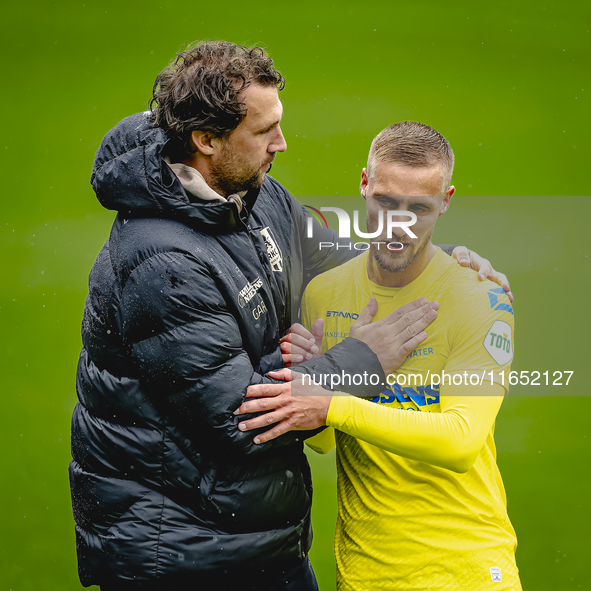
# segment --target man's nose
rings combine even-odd
[[[272,143],[269,145],[268,150],[270,152],[285,152],[287,148],[287,145],[281,129],[282,128],[278,127],[277,134]]]

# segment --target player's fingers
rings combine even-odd
[[[496,283],[503,288],[505,292],[509,299],[510,303],[514,303],[514,297],[511,291],[510,284],[506,275],[496,271],[493,269],[491,273],[488,278],[490,280]]]
[[[278,380],[282,380],[288,382],[292,381],[297,377],[291,370],[287,369],[280,369],[278,370],[269,371],[269,376],[273,379]]]
[[[437,302],[431,302],[414,313],[407,314],[397,323],[393,327],[395,333],[397,333],[397,343],[402,343],[410,340],[423,331],[430,324],[437,318],[437,310],[439,306]],[[409,323],[409,318],[413,319]]]
[[[398,353],[401,359],[405,359],[416,347],[426,340],[428,334],[424,331],[420,331],[420,332],[400,345],[398,349]]]
[[[296,346],[292,346],[291,344],[282,343],[281,346],[282,356],[285,366],[288,362],[291,363],[301,363],[305,359],[311,359],[314,355],[314,354],[306,350]]]
[[[478,272],[478,279],[482,281],[486,279],[491,274],[493,270],[492,265],[490,261],[471,251],[470,250],[471,258],[471,262],[470,267],[474,270]]]
[[[280,339],[282,349],[289,347],[291,345],[296,345],[303,349],[310,350],[315,346],[315,340],[313,334],[306,330],[307,334],[303,335],[296,333],[289,333]]]
[[[261,398],[254,400],[249,400],[242,403],[241,406],[232,414],[236,415],[253,414],[251,413],[270,411],[277,407],[280,396],[275,396],[277,397]],[[260,421],[254,424],[262,425],[266,423]],[[241,425],[245,425],[248,421],[241,423]],[[243,431],[244,430],[239,426]]]
[[[302,325],[298,323],[294,323],[290,328],[290,332],[285,336],[292,335],[292,342],[295,335],[309,341],[313,341],[313,336],[309,330]]]
[[[324,321],[322,318],[318,318],[314,323],[311,330],[313,337],[315,340],[315,344],[318,349],[318,353],[322,353],[322,340],[324,332]]]
[[[291,425],[289,420],[282,421],[272,429],[256,436],[253,440],[255,444],[261,444],[276,438],[283,434],[287,432],[291,429]]]
[[[496,283],[504,289],[507,294],[511,291],[509,282],[507,276],[502,273],[498,272],[493,269],[491,273],[488,278]]]
[[[291,390],[289,383],[281,383],[279,384],[260,384],[249,386],[247,389],[246,397],[250,398],[253,397],[269,397],[278,396]]]
[[[283,353],[287,354],[291,354],[292,352],[292,346],[291,342],[280,342],[280,348],[282,352]]]
[[[289,352],[293,355],[301,355],[310,360],[314,354],[318,353],[319,349],[314,340],[313,336],[308,339],[300,335],[292,334],[291,337],[291,342],[285,342],[281,343],[281,349],[285,352]]]
[[[241,421],[238,426],[240,430],[244,431],[269,425],[283,419],[288,414],[285,409],[293,400],[292,396],[286,395],[269,398],[263,398],[244,402],[234,414],[241,415],[263,412],[264,414],[246,421]]]
[[[469,250],[464,246],[457,246],[452,253],[452,257],[456,259],[460,265],[465,266],[470,266],[470,259]]]
[[[289,368],[298,364],[302,362],[303,360],[303,356],[301,355],[282,354],[282,358],[284,367]]]
[[[427,306],[430,301],[425,298],[419,298],[419,299],[404,305],[388,315],[384,319],[385,323],[389,325],[394,324],[404,318],[405,316],[410,315],[414,320],[420,312],[419,310],[424,306]]]
[[[439,310],[439,302],[428,302],[417,308],[404,306],[395,311],[399,312],[400,318],[395,322],[388,326],[396,333],[401,332],[405,327],[410,326],[422,318],[432,310]],[[422,298],[422,300],[415,300],[413,303],[426,300],[426,298]],[[396,317],[391,314],[392,318]]]
[[[311,334],[309,330],[305,328],[302,324],[298,323],[294,323],[290,328],[290,333],[293,334],[298,334],[305,337],[311,337]]]
[[[372,296],[366,306],[359,315],[359,316],[353,324],[350,331],[354,332],[354,327],[356,328],[370,324],[373,317],[377,311],[377,301]]]

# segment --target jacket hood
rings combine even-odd
[[[105,136],[96,154],[91,179],[91,184],[101,205],[108,209],[120,212],[123,216],[136,217],[163,217],[176,219],[200,230],[213,230],[230,229],[238,223],[239,217],[238,207],[233,203],[196,202],[194,196],[190,199],[179,180],[164,160],[164,151],[169,140],[163,129],[151,127],[148,111],[125,118]],[[256,196],[252,190],[248,196],[251,207]]]

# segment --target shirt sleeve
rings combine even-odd
[[[480,290],[471,297],[466,299],[461,316],[462,321],[455,324],[449,335],[450,341],[450,353],[444,368],[445,374],[452,377],[457,374],[466,374],[463,378],[463,384],[473,376],[484,377],[485,381],[499,384],[507,393],[509,381],[509,373],[514,353],[514,314],[507,295],[502,288],[493,287],[486,292]],[[477,381],[473,378],[473,383]]]
[[[305,441],[306,445],[319,454],[326,454],[336,447],[335,432],[333,428],[328,427],[316,435],[310,438]]]
[[[441,413],[413,412],[381,405],[337,392],[332,398],[327,415],[327,425],[389,452],[411,459],[431,464],[460,473],[466,472],[471,468],[483,447],[492,427],[504,397],[503,387],[489,382],[479,386],[454,385],[442,387],[440,401]]]
[[[440,395],[440,412],[411,412],[341,395],[332,396],[326,424],[394,454],[428,463],[460,473],[469,470],[476,460],[490,432],[507,390],[508,376],[513,355],[513,310],[502,288],[494,288],[484,291],[479,286],[479,291],[470,295],[458,321],[449,333],[450,353],[441,376]],[[482,377],[486,379],[472,386],[468,378],[473,375]],[[449,378],[464,373],[461,382],[456,384]]]

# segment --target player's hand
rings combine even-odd
[[[311,359],[322,354],[322,346],[323,320],[319,319],[313,324],[312,333],[300,324],[296,323],[291,326],[288,334],[281,338],[280,341],[282,356],[285,367],[290,367],[298,364],[305,360]]]
[[[286,369],[268,373],[272,378],[286,380],[282,384],[259,384],[248,387],[246,398],[259,397],[255,400],[247,400],[233,413],[237,415],[268,411],[263,415],[241,422],[238,426],[241,431],[246,431],[263,427],[277,423],[273,428],[268,431],[258,435],[254,439],[254,443],[258,444],[274,439],[291,430],[311,430],[325,425],[331,397],[325,389],[313,383],[302,385],[302,375]]]
[[[489,260],[482,257],[476,253],[463,246],[457,246],[452,253],[453,258],[455,258],[461,266],[469,267],[478,273],[478,279],[482,281],[488,279],[496,283],[504,289],[511,303],[515,300],[511,291],[509,282],[505,274],[495,271]]]
[[[428,337],[425,329],[436,318],[439,305],[437,302],[430,302],[425,298],[418,299],[396,310],[386,317],[374,323],[370,323],[377,310],[377,301],[372,297],[368,304],[351,327],[350,336],[366,343],[377,356],[386,374],[393,372],[400,367],[408,355],[422,342]]]

